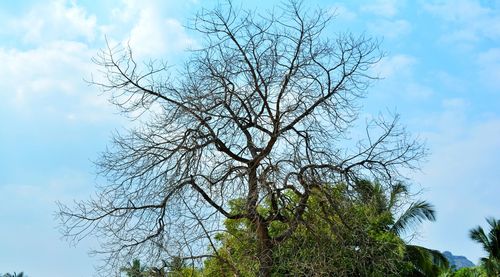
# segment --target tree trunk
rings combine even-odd
[[[247,200],[247,210],[253,223],[258,242],[257,248],[257,252],[259,264],[259,277],[267,277],[271,276],[271,271],[273,263],[272,250],[273,245],[268,230],[268,223],[257,213],[259,189],[256,168],[257,168],[256,164],[251,164],[249,170],[249,190]]]
[[[268,231],[268,225],[260,220],[258,220],[256,228],[258,240],[258,249],[259,271],[259,277],[267,277],[271,276],[271,271],[273,264],[273,259],[272,255],[273,245],[270,237]]]

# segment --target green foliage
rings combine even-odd
[[[182,269],[186,268],[186,265],[185,260],[178,256],[174,256],[168,264],[167,262],[167,267],[168,267],[170,271],[182,271]]]
[[[161,268],[142,266],[139,259],[134,259],[131,265],[122,268],[121,271],[125,273],[127,277],[196,277],[201,276],[200,272],[197,269],[188,267],[185,263],[183,259],[179,257],[173,257],[171,261],[165,264],[165,266]]]
[[[400,204],[408,197],[408,189],[404,184],[400,183],[392,186],[387,197],[381,184],[368,181],[360,181],[357,186],[362,196],[363,203],[372,203],[366,207],[371,208],[379,215],[386,215],[386,221],[382,222],[380,227],[399,237],[406,232],[416,224],[425,221],[434,221],[436,220],[434,207],[429,203],[421,200],[410,203],[408,207],[397,215],[396,214]],[[406,245],[404,260],[409,266],[409,271],[411,276],[437,276],[449,270],[449,264],[446,258],[438,251],[414,245]]]
[[[457,277],[486,277],[488,276],[486,272],[482,266],[477,266],[475,267],[461,268],[450,275],[450,276]]]
[[[449,264],[446,258],[438,251],[425,248],[420,246],[412,245],[406,245],[406,260],[410,261],[412,268],[412,276],[440,276],[445,273],[449,272]]]
[[[146,267],[142,266],[139,259],[134,259],[132,263],[129,267],[124,267],[120,270],[125,273],[127,277],[147,277],[147,274]]]
[[[406,244],[399,236],[414,224],[426,220],[435,220],[435,213],[432,206],[424,201],[410,203],[401,211],[401,203],[406,200],[407,188],[401,184],[396,185],[387,190],[377,182],[359,181],[353,189],[344,184],[327,185],[313,189],[307,203],[307,208],[302,217],[299,225],[288,239],[282,241],[273,240],[273,266],[271,271],[273,276],[453,276],[447,261],[440,252],[422,247]],[[169,270],[161,275],[152,275],[152,270],[141,266],[136,260],[128,270],[129,277],[178,276],[255,276],[259,269],[258,248],[258,239],[252,229],[254,225],[249,219],[225,219],[225,231],[217,234],[215,238],[219,246],[214,253],[214,257],[205,260],[203,269],[199,270],[187,267],[183,259],[178,257],[165,264]],[[284,204],[283,219],[271,221],[269,225],[269,234],[272,239],[278,238],[290,227],[287,219],[293,215],[293,210],[299,198],[294,191],[283,191],[289,202]],[[245,210],[244,199],[234,199],[229,204],[231,212],[237,213]],[[265,201],[259,205],[258,213],[264,216],[268,215],[271,201]]]
[[[239,220],[226,220],[225,225],[226,229],[224,233],[217,234],[216,239],[224,246],[218,249],[217,257],[206,259],[203,271],[203,276],[232,276],[236,271],[242,276],[254,276],[254,272],[258,272],[258,259],[256,258],[257,248],[257,239],[250,230],[251,222],[247,219],[241,219]],[[235,199],[229,202],[232,211],[236,213],[244,209],[244,201],[240,199]]]
[[[331,275],[354,276],[364,275],[385,276],[396,275],[404,265],[402,259],[404,252],[404,243],[395,235],[381,230],[367,224],[363,228],[361,221],[368,222],[367,218],[363,219],[367,214],[362,208],[356,207],[351,213],[357,213],[357,222],[349,219],[344,219],[345,225],[339,223],[315,221],[316,219],[308,218],[309,225],[300,227],[291,238],[278,247],[275,252],[276,270],[277,275],[293,275],[300,276],[311,275],[322,276]]]
[[[424,274],[414,276],[436,276],[448,269],[448,262],[439,252],[416,246],[406,246],[399,235],[413,223],[435,219],[433,207],[426,202],[421,201],[410,204],[408,209],[396,218],[395,209],[408,191],[402,183],[394,186],[387,194],[381,184],[364,181],[360,181],[353,192],[344,184],[326,185],[313,191],[307,203],[307,209],[302,218],[302,223],[287,240],[275,242],[273,253],[274,266],[271,273],[276,276],[290,275],[295,276],[324,276],[328,275],[345,276],[399,276],[407,274]],[[216,236],[221,246],[218,250],[218,257],[209,259],[205,263],[204,274],[211,276],[231,276],[236,272],[243,276],[254,276],[258,266],[256,243],[257,239],[251,231],[252,225],[247,219],[225,220],[226,231]],[[289,227],[286,220],[277,220],[270,223],[269,232],[272,238],[278,237]],[[243,209],[242,200],[236,200],[231,203],[232,211],[237,212]],[[289,190],[286,194],[290,200],[290,207],[295,206],[298,196]],[[258,212],[265,215],[269,206],[264,202]],[[284,214],[285,218],[290,215]]]

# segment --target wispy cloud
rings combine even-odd
[[[3,80],[0,84],[0,94],[8,110],[23,116],[37,117],[51,115],[61,120],[68,119],[101,120],[109,117],[104,115],[110,113],[108,104],[102,100],[98,100],[98,92],[94,89],[89,91],[88,84],[82,79],[90,76],[91,72],[95,71],[94,65],[91,61],[91,57],[95,54],[95,50],[82,43],[66,41],[55,41],[31,50],[0,49],[0,63],[4,66],[0,67],[0,74]]]
[[[430,87],[422,84],[415,81],[411,81],[403,85],[402,89],[405,95],[409,98],[415,100],[421,100],[428,99],[436,94],[436,93],[433,88]]]
[[[431,96],[435,96],[436,92],[434,88],[426,84],[423,79],[416,76],[416,67],[419,63],[419,61],[416,57],[406,54],[396,54],[383,58],[373,69],[374,75],[378,76],[382,79],[376,84],[378,85],[375,89],[379,96],[386,100],[389,99],[395,103],[397,98],[400,101],[415,101],[428,100]],[[404,103],[400,103],[399,104],[404,105]],[[386,103],[386,105],[391,103]]]
[[[500,137],[500,117],[483,118],[479,121],[471,120],[468,115],[470,104],[467,100],[460,98],[452,98],[443,100],[441,113],[433,113],[420,119],[426,122],[425,133],[420,133],[427,140],[432,152],[429,161],[424,166],[421,173],[415,175],[414,180],[427,189],[423,196],[436,205],[438,212],[438,224],[429,224],[425,229],[426,246],[441,250],[445,249],[463,255],[475,261],[483,254],[479,246],[468,239],[468,230],[480,223],[484,217],[498,215],[500,211],[497,194],[500,175],[497,166],[500,162],[500,141],[496,138]],[[453,226],[453,233],[449,229],[442,226]]]
[[[29,273],[35,273],[41,276],[92,276],[93,270],[92,264],[96,262],[96,258],[89,257],[87,253],[96,243],[87,239],[80,244],[78,249],[68,247],[66,242],[61,240],[53,218],[53,213],[56,208],[55,200],[68,202],[75,198],[90,194],[89,178],[84,174],[73,171],[60,171],[58,176],[43,177],[32,183],[24,183],[20,180],[15,183],[5,184],[0,182],[0,219],[2,226],[0,233],[2,240],[2,254],[0,261],[0,268],[4,271],[23,271]],[[54,265],[54,261],[59,261],[59,266]],[[76,268],[79,273],[74,273]]]
[[[482,38],[499,40],[500,38],[500,13],[498,10],[490,8],[475,0],[460,0],[456,1],[442,1],[430,3],[421,1],[421,4],[424,10],[434,15],[439,19],[445,22],[442,39],[445,42],[453,44],[461,44],[465,47],[470,47],[470,45],[479,42]]]
[[[346,6],[342,4],[338,3],[330,7],[330,13],[334,15],[336,19],[348,21],[351,21],[357,18],[357,14]]]
[[[95,39],[97,32],[97,20],[95,15],[88,14],[86,10],[72,1],[58,0],[54,0],[47,3],[40,4],[34,7],[26,14],[18,18],[12,19],[10,23],[14,32],[21,34],[24,41],[38,44],[54,40],[66,40],[83,39],[87,41],[91,41]]]
[[[397,74],[405,74],[409,73],[417,62],[416,58],[410,55],[402,54],[396,54],[384,58],[378,63],[374,66],[373,70],[375,74],[382,78],[391,78]]]
[[[135,53],[140,56],[160,56],[174,52],[179,52],[194,44],[194,40],[187,35],[182,25],[178,20],[170,18],[165,20],[159,12],[158,14],[157,9],[149,8],[141,10],[138,20],[130,32],[130,44]]]
[[[478,54],[477,57],[477,65],[479,68],[479,77],[481,81],[489,87],[496,89],[500,89],[500,48],[492,48]]]
[[[109,16],[115,19],[110,25],[99,25],[95,16],[74,1],[54,0],[45,5],[37,5],[29,9],[27,13],[16,18],[11,18],[9,22],[13,26],[8,35],[19,43],[28,46],[20,48],[0,48],[1,75],[0,94],[4,100],[2,104],[10,113],[14,112],[24,116],[52,115],[60,120],[75,121],[79,120],[90,121],[102,121],[110,118],[113,113],[105,97],[99,95],[98,88],[89,86],[83,79],[89,79],[91,73],[98,73],[98,69],[90,60],[98,53],[98,48],[104,46],[102,31],[111,30],[115,42],[130,43],[136,58],[173,56],[193,44],[194,40],[187,35],[181,23],[173,18],[166,18],[154,1],[142,4],[137,1],[126,0]]]
[[[373,34],[382,36],[382,37],[391,39],[400,38],[401,36],[409,34],[411,31],[411,24],[407,20],[399,19],[392,20],[384,19],[379,19],[369,23],[368,26],[368,30]]]
[[[377,0],[360,6],[360,11],[375,16],[373,20],[367,23],[367,28],[372,34],[381,36],[390,39],[400,38],[402,35],[406,35],[410,33],[412,28],[411,23],[405,19],[399,17],[402,8],[405,4],[405,1],[387,0]]]
[[[374,1],[370,1],[370,4],[366,4],[361,6],[361,11],[372,13],[380,16],[389,17],[393,17],[397,15],[399,11],[400,6],[403,4],[403,1],[393,0],[378,0]]]
[[[169,12],[172,8],[172,2],[153,0],[149,1],[127,0],[123,0],[121,5],[112,10],[111,15],[114,24],[105,26],[103,28],[111,38],[113,43],[120,43],[131,46],[137,58],[169,58],[173,57],[184,50],[196,44],[195,40],[187,33],[185,28],[182,23]],[[197,1],[190,1],[188,5],[194,5]],[[121,25],[126,26],[124,29]]]

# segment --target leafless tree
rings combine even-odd
[[[358,115],[360,106],[358,102],[373,79],[368,71],[381,57],[377,42],[370,38],[341,34],[332,40],[323,33],[332,17],[326,10],[307,11],[300,2],[291,1],[280,6],[280,11],[263,14],[237,9],[228,3],[211,10],[202,10],[190,26],[202,36],[201,48],[194,50],[183,68],[175,71],[166,65],[153,62],[143,64],[135,61],[129,48],[109,47],[97,56],[96,63],[102,67],[106,80],[95,83],[110,95],[111,101],[129,115],[146,114],[147,119],[125,135],[116,135],[109,150],[104,153],[98,164],[109,181],[99,187],[95,197],[69,206],[60,205],[59,215],[65,235],[77,241],[91,234],[101,239],[101,252],[106,254],[109,267],[119,268],[119,263],[134,257],[145,257],[154,261],[170,255],[198,261],[218,254],[214,235],[222,231],[221,222],[225,219],[247,219],[252,222],[254,235],[258,242],[259,276],[269,276],[273,264],[272,251],[276,245],[286,240],[300,224],[312,189],[339,182],[354,186],[357,179],[376,179],[389,186],[402,179],[401,169],[415,167],[425,151],[418,141],[411,139],[397,123],[397,116],[388,121],[379,118],[368,123],[365,138],[356,142],[349,139],[349,131]],[[268,228],[273,220],[285,223],[288,228],[279,235],[271,235]],[[245,199],[245,210],[236,213],[228,208],[231,199]],[[299,199],[291,210],[290,192]],[[267,209],[264,214],[259,211],[264,205]]]

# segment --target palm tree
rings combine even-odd
[[[398,212],[397,210],[400,205],[401,199],[404,199],[409,193],[407,185],[400,183],[392,186],[388,195],[386,195],[385,190],[380,183],[363,180],[356,183],[356,189],[360,196],[362,202],[370,204],[376,211],[379,215],[387,211],[393,218],[393,223],[388,226],[389,230],[390,231],[400,236],[406,232],[416,224],[426,221],[435,221],[435,210],[432,204],[425,201],[419,201],[411,203],[406,210],[399,214],[398,218],[394,218]]]
[[[361,199],[364,203],[370,203],[374,208],[378,214],[389,213],[394,221],[387,227],[389,231],[399,236],[405,233],[416,224],[426,221],[435,221],[436,219],[434,206],[424,200],[413,202],[396,218],[397,210],[402,198],[409,193],[408,188],[405,184],[399,183],[393,186],[387,196],[384,192],[384,189],[380,183],[363,180],[356,184],[358,193],[360,193]],[[406,260],[412,264],[413,268],[412,276],[437,276],[449,268],[449,264],[446,258],[438,251],[415,245],[406,244]]]
[[[481,261],[487,272],[489,276],[500,276],[500,220],[497,220],[491,217],[485,219],[490,226],[490,230],[487,235],[482,227],[478,226],[470,231],[469,235],[471,239],[481,244],[486,252],[488,253],[488,257],[481,258]]]
[[[406,244],[406,260],[412,264],[412,269],[411,276],[441,276],[441,274],[448,272],[449,268],[449,262],[443,254],[436,250],[430,249],[416,245]]]
[[[124,271],[127,276],[128,277],[143,277],[147,276],[147,274],[146,267],[141,265],[140,260],[136,259],[134,259],[132,263],[129,267],[125,267],[121,268],[121,270],[123,273]]]

